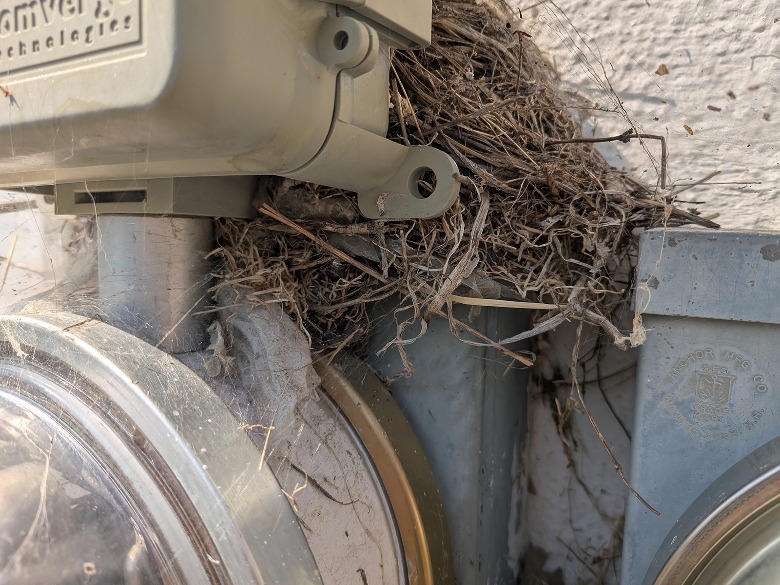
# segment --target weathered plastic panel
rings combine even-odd
[[[214,1],[210,0],[1,0],[0,5],[0,83],[14,96],[0,104],[0,185],[11,186],[104,179],[208,175],[244,173],[279,174],[299,168],[314,157],[325,141],[333,117],[337,72],[317,59],[316,33],[333,5],[311,0]]]
[[[780,234],[765,232],[720,232],[696,229],[651,230],[642,236],[635,302],[642,313],[648,337],[640,352],[637,383],[637,406],[633,439],[631,481],[638,492],[661,513],[657,517],[633,497],[628,500],[621,583],[642,583],[652,559],[675,522],[705,488],[735,463],[777,435],[780,424],[780,365],[777,349],[780,339]]]

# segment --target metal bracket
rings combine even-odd
[[[356,63],[358,51],[351,49],[358,46],[365,58],[351,68],[343,68],[338,77],[334,117],[330,132],[321,150],[308,164],[284,175],[293,178],[333,186],[357,192],[360,211],[366,217],[376,219],[432,218],[442,214],[455,202],[461,185],[454,177],[458,167],[447,154],[432,147],[407,147],[384,138],[387,130],[387,95],[389,64],[386,52],[380,47],[378,35],[371,27],[351,17],[331,17],[321,28],[317,47],[323,62],[332,66]],[[424,177],[434,186],[429,194],[423,194],[418,187],[418,181]],[[366,51],[364,31],[368,31],[369,46]],[[345,159],[349,159],[349,171],[345,173]]]

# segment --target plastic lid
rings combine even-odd
[[[163,579],[165,561],[157,537],[144,515],[112,474],[109,462],[100,460],[67,426],[67,420],[55,418],[19,394],[20,386],[44,386],[56,383],[29,369],[21,377],[18,369],[1,366],[0,371],[0,583],[32,584],[147,585],[181,582],[170,574]]]

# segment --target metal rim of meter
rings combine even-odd
[[[342,354],[332,365],[324,359],[314,364],[325,391],[347,418],[362,441],[381,480],[391,505],[403,547],[409,582],[415,585],[454,584],[454,572],[450,537],[442,501],[436,481],[424,451],[410,424],[386,387],[368,365],[352,355]]]
[[[648,585],[774,585],[780,573],[780,436],[759,448],[731,468],[713,483],[685,512],[665,540],[643,582]]]
[[[321,583],[316,565],[295,516],[271,471],[257,466],[257,450],[226,407],[203,380],[171,356],[114,327],[74,314],[0,315],[0,409],[11,414],[1,430],[23,442],[26,434],[18,429],[36,426],[38,438],[51,436],[50,444],[69,449],[72,461],[92,461],[88,469],[102,487],[92,489],[56,479],[64,488],[104,494],[109,513],[137,527],[138,542],[148,553],[147,574],[157,573],[164,584],[301,583]],[[87,577],[100,572],[101,566],[86,560],[82,567]],[[12,464],[0,459],[0,476]],[[14,559],[13,551],[1,564],[7,568]],[[66,457],[60,457],[60,469],[70,468]],[[47,447],[38,440],[35,448],[45,454]],[[27,457],[23,465],[39,464],[34,457]],[[54,466],[55,474],[47,473],[44,477],[62,478]]]

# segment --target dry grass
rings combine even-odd
[[[450,317],[453,331],[469,343],[491,343],[448,315],[451,296],[543,303],[557,307],[540,314],[536,327],[509,340],[498,340],[502,345],[549,330],[565,319],[578,318],[601,326],[624,348],[641,338],[641,323],[637,322],[634,336],[622,334],[609,320],[615,306],[625,301],[628,285],[614,276],[634,248],[634,229],[693,222],[715,228],[712,223],[672,206],[658,189],[640,183],[611,167],[589,143],[565,142],[582,137],[580,125],[572,116],[544,58],[516,24],[508,24],[500,10],[470,4],[435,2],[432,47],[416,52],[394,52],[391,73],[391,139],[413,145],[429,143],[451,154],[460,167],[462,186],[458,202],[442,217],[434,220],[362,221],[353,194],[274,178],[266,184],[271,209],[254,222],[220,221],[224,281],[239,287],[256,302],[281,302],[308,334],[315,350],[339,350],[359,342],[369,330],[369,304],[399,294],[412,315],[399,323],[396,344],[402,353],[412,325],[423,332],[430,315],[442,314]],[[511,354],[527,364],[527,355]],[[335,255],[332,248],[342,251],[346,258]]]

